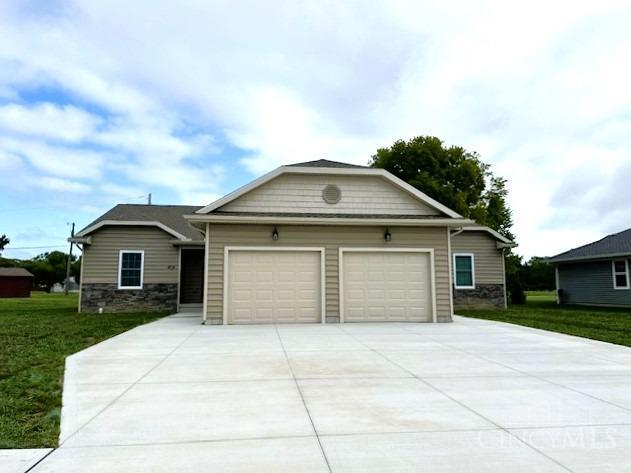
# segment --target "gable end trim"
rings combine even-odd
[[[104,226],[154,226],[179,239],[185,241],[192,241],[191,239],[158,221],[130,221],[108,220],[102,220],[91,226],[84,229],[75,235],[75,237],[83,237],[90,234]]]
[[[452,218],[463,218],[462,216],[400,179],[383,169],[377,168],[323,168],[303,167],[281,166],[210,204],[196,211],[196,214],[207,214],[233,201],[247,193],[261,186],[282,174],[314,174],[337,175],[374,176],[382,177],[393,184],[422,202]]]

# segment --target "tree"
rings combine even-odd
[[[526,301],[526,297],[522,281],[523,265],[521,256],[511,253],[505,256],[505,265],[506,283],[509,301],[512,304],[524,304]]]
[[[10,239],[4,234],[0,235],[0,252],[10,243]]]
[[[66,273],[67,254],[59,251],[53,251],[40,254],[34,258],[23,262],[22,266],[34,275],[34,285],[42,287],[48,292],[55,283],[62,283],[65,281]],[[77,259],[74,255],[71,260],[72,268],[71,274],[77,276],[79,268],[74,265]]]
[[[528,261],[522,268],[522,279],[527,290],[553,290],[555,287],[555,272],[554,265],[548,262],[546,258],[538,257],[531,257]]]
[[[512,223],[512,214],[506,200],[507,196],[506,180],[493,175],[488,164],[483,163],[477,154],[456,146],[446,147],[439,138],[427,136],[419,136],[408,141],[398,140],[389,148],[380,148],[370,161],[371,166],[385,169],[399,178],[467,218],[471,218],[479,223],[490,227],[510,239],[515,238],[511,232]]]
[[[493,175],[489,165],[481,161],[478,154],[457,146],[446,147],[438,137],[418,136],[408,141],[398,140],[389,148],[379,148],[369,164],[373,167],[383,168],[409,184],[462,215],[495,230],[511,240],[515,239],[511,230],[513,223],[511,210],[507,202],[508,189],[506,179]],[[521,276],[521,258],[508,251],[506,258],[506,278],[508,290],[512,303],[525,303],[525,297]]]

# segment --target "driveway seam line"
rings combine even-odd
[[[113,399],[102,409],[84,423],[64,440],[63,442],[60,442],[59,447],[61,447],[69,440],[90,423],[97,417],[107,410],[134,387],[140,383],[140,381],[157,368],[171,355],[180,347],[202,328],[201,325],[187,336],[160,361],[148,371],[133,383],[132,383],[121,393]]]
[[[26,470],[22,473],[28,473],[32,471],[43,461],[50,455],[55,451],[57,450],[57,446],[53,448],[32,465]]]
[[[512,367],[501,362],[489,359],[483,355],[468,351],[465,349],[461,348],[441,342],[430,336],[427,337],[439,344],[461,352],[488,362],[494,363],[514,371],[523,375],[573,392],[610,405],[631,413],[631,409],[618,404],[578,390],[553,381],[547,378]],[[557,376],[565,376],[563,375],[552,375],[552,377]],[[415,332],[410,331],[411,333],[422,335]],[[590,377],[590,375],[581,375],[585,377]],[[610,376],[608,375],[594,375],[597,376]],[[629,375],[616,375],[618,376],[627,376]]]
[[[358,342],[397,366],[401,369],[411,374],[416,379],[425,385],[481,418],[495,426],[527,447],[537,452],[544,457],[571,473],[575,473],[575,472],[555,459],[546,454],[533,446],[527,443],[511,432],[507,429],[462,403],[456,399],[450,396],[430,383],[419,377],[414,373],[392,360],[382,353],[376,350],[371,348],[352,334],[348,332],[338,325],[341,331],[353,338]]]
[[[288,356],[283,342],[279,332],[276,323],[274,325],[279,342],[283,350],[291,375],[300,397],[310,422],[320,449],[320,450],[329,472],[332,473],[332,469],[317,430],[301,389],[297,379],[296,379],[291,362]]]

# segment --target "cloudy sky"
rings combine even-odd
[[[322,158],[364,164],[377,148],[418,135],[433,135],[476,152],[508,181],[520,253],[527,256],[553,254],[631,226],[631,3],[600,0],[590,2],[346,1],[185,1],[171,2],[114,0],[66,1],[0,1],[0,231],[13,239],[5,257],[27,257],[42,251],[39,247],[64,248],[70,221],[81,227],[117,203],[142,203],[150,191],[155,203],[182,203],[203,205],[280,164]]]

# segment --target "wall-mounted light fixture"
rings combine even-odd
[[[384,234],[384,239],[386,242],[390,242],[392,238],[392,236],[388,228],[387,228]]]
[[[279,235],[278,231],[276,227],[274,227],[273,230],[272,235],[272,239],[275,241],[277,241],[279,237]]]

